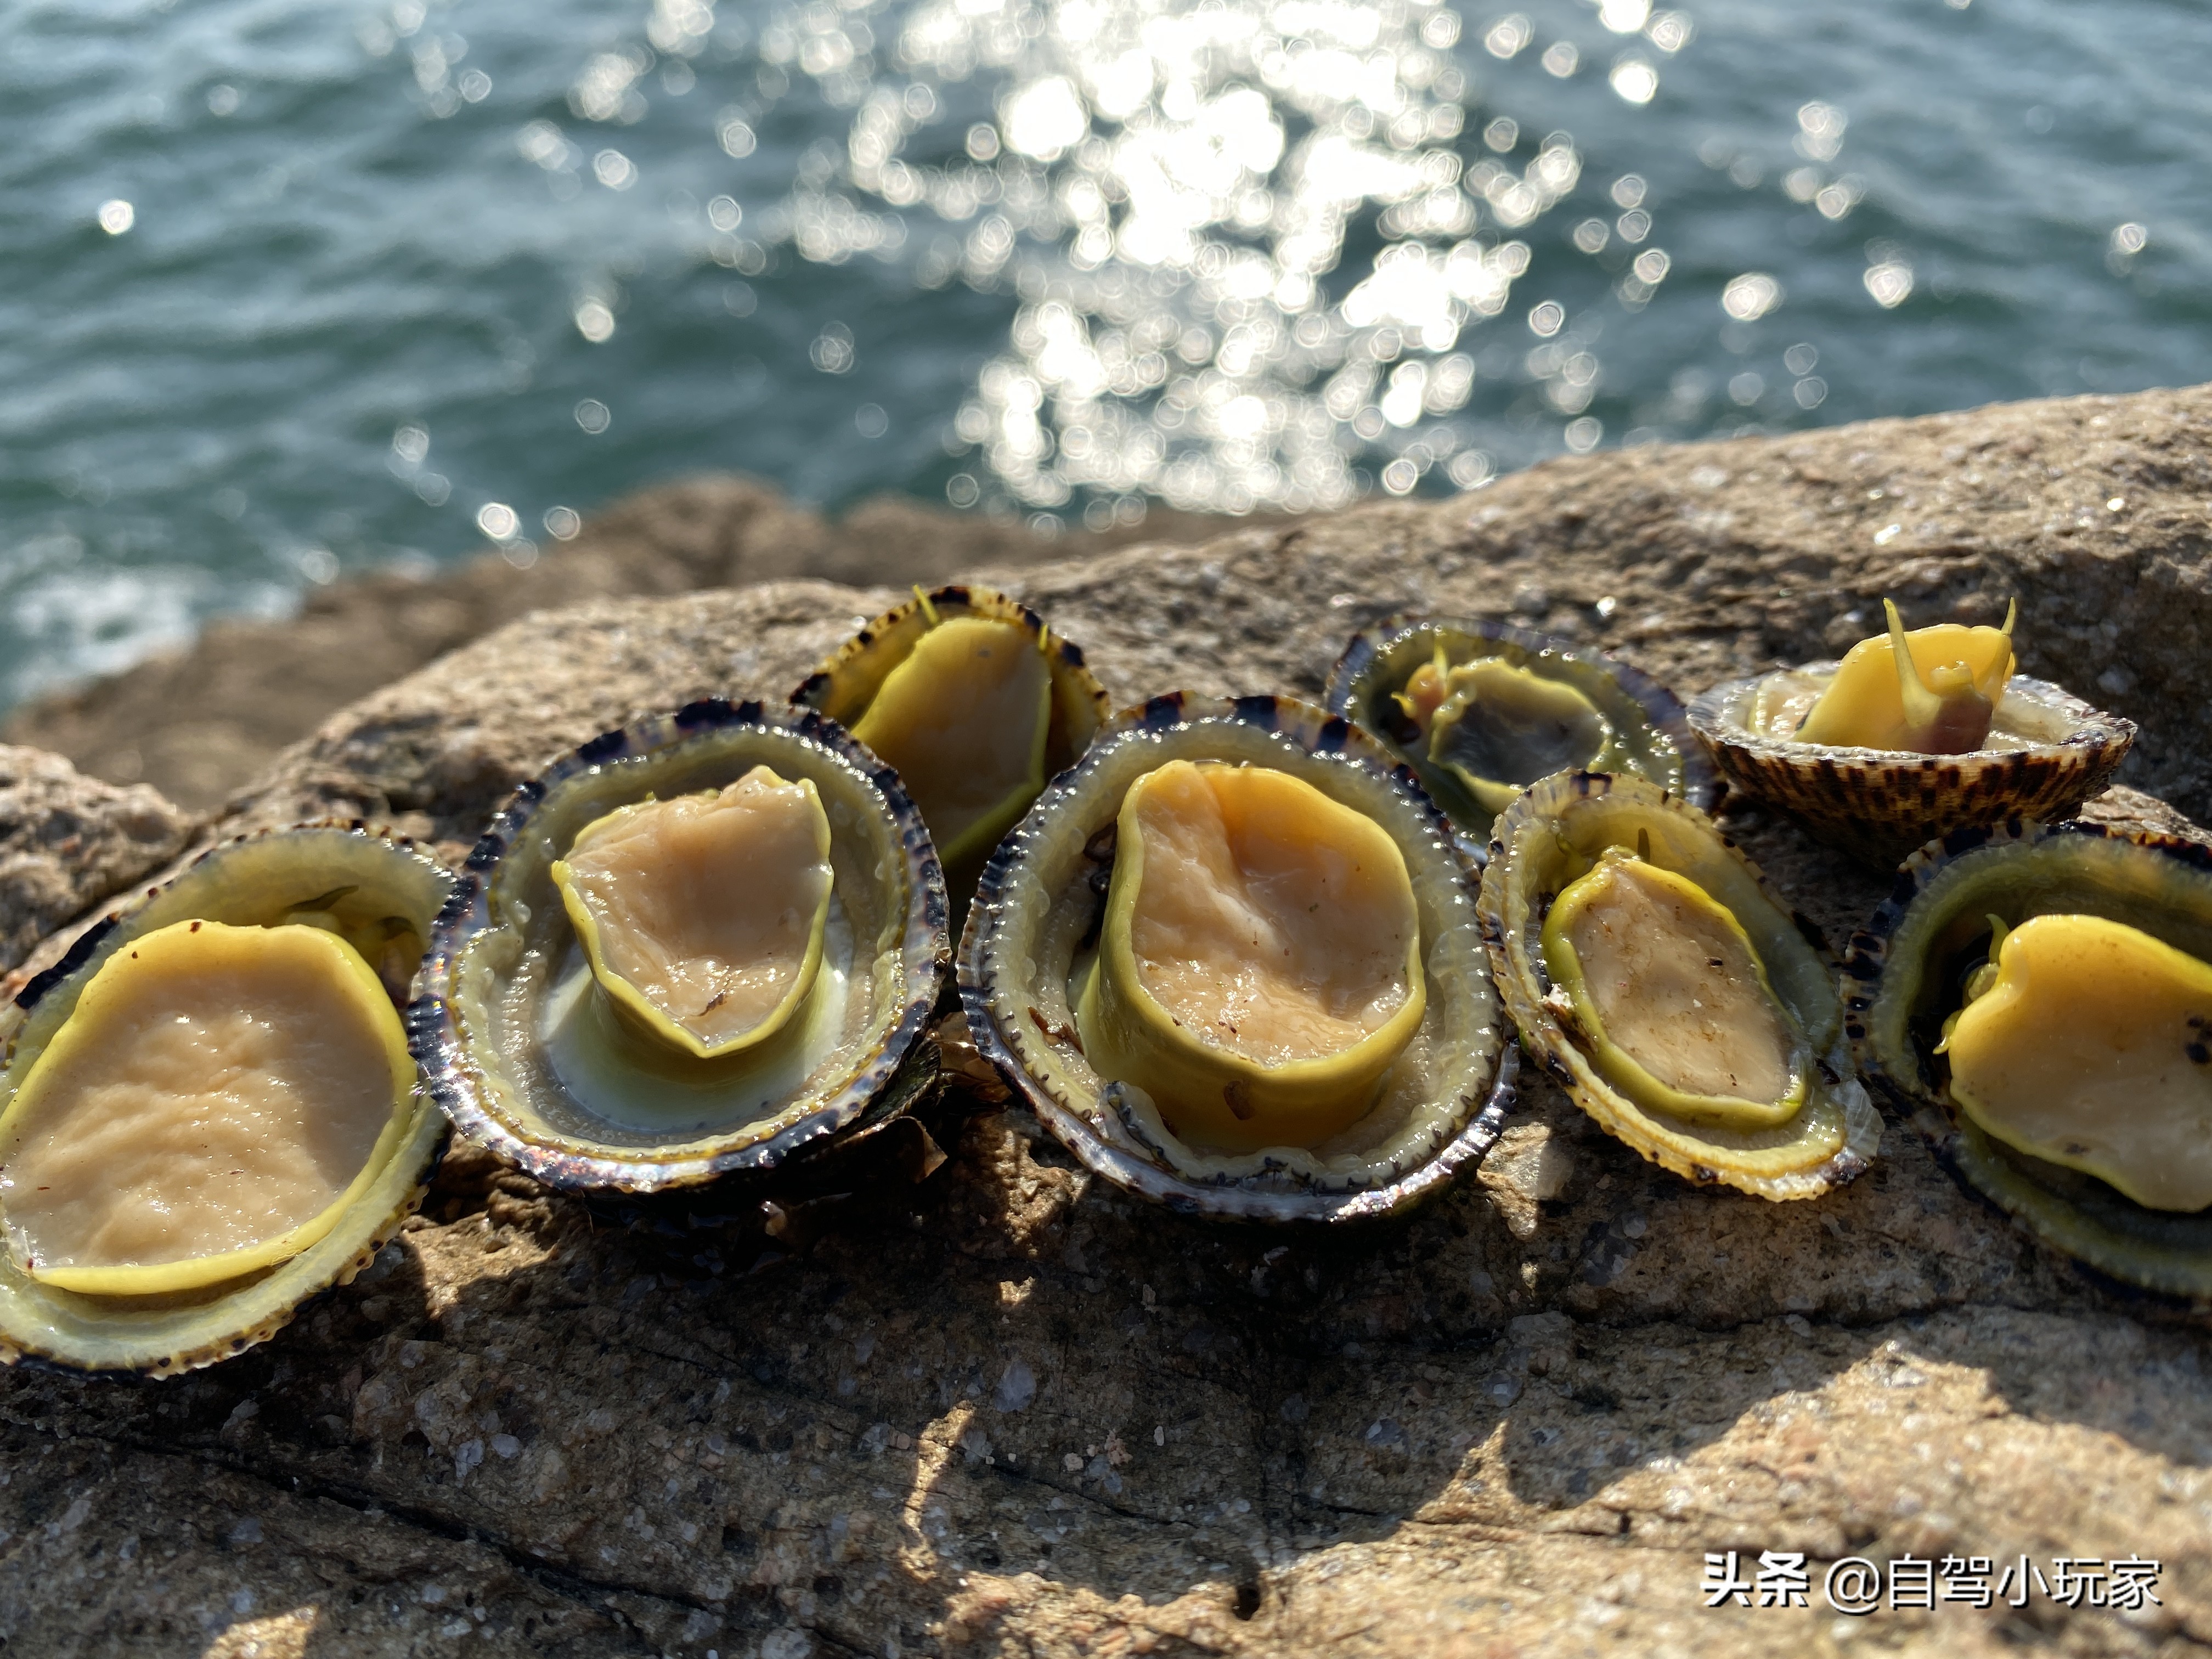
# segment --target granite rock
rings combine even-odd
[[[1483,1170],[1405,1223],[1352,1237],[1280,1236],[1172,1218],[1097,1184],[988,1089],[942,1102],[928,1126],[951,1158],[857,1166],[835,1187],[600,1205],[557,1196],[465,1147],[373,1271],[243,1358],[163,1385],[16,1373],[0,1380],[0,1633],[19,1651],[745,1655],[1694,1653],[2171,1654],[2212,1644],[2212,1334],[2203,1310],[2117,1291],[2039,1248],[1964,1191],[1895,1123],[1870,1174],[1822,1200],[1778,1206],[1668,1177],[1602,1134],[1543,1079],[1528,1073],[1513,1130]],[[2209,804],[2199,643],[2212,618],[2205,540],[2212,391],[2067,402],[1548,464],[1472,495],[1008,573],[1124,700],[1165,689],[1315,691],[1353,627],[1408,604],[1518,618],[1613,648],[1686,692],[1767,663],[1833,652],[1886,592],[1920,618],[1993,616],[2018,594],[2027,665],[2105,699],[2143,726],[2142,763],[2099,815],[2185,830]],[[456,859],[505,792],[556,751],[641,711],[708,694],[778,696],[890,592],[788,582],[671,599],[601,600],[514,624],[340,712],[238,799],[226,829],[355,812],[428,836]],[[1886,885],[1754,810],[1728,827],[1833,941],[1865,917]],[[1984,1558],[1991,1597],[1841,1617],[1820,1595],[1831,1563],[1933,1564]],[[1706,1607],[1707,1558],[1754,1577],[1762,1551],[1806,1557],[1809,1605]],[[2156,1601],[2115,1612],[2078,1580],[2088,1559],[2157,1560]],[[2045,1579],[2016,1607],[1999,1576],[2025,1556]]]
[[[118,787],[82,775],[61,757],[31,749],[0,745],[0,969],[13,968],[40,941],[61,926],[164,864],[185,846],[195,820],[148,786]]]

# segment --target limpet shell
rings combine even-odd
[[[1881,1122],[1851,1069],[1832,959],[1814,933],[1699,810],[1642,779],[1567,772],[1534,786],[1500,817],[1481,883],[1480,913],[1498,990],[1528,1052],[1600,1126],[1648,1159],[1698,1184],[1721,1182],[1778,1202],[1817,1196],[1863,1174],[1878,1151]],[[1758,1130],[1731,1129],[1670,1116],[1632,1103],[1607,1080],[1563,1022],[1541,956],[1540,931],[1548,905],[1609,846],[1636,847],[1639,830],[1647,837],[1653,862],[1687,877],[1733,915],[1757,950],[1776,994],[1814,1043],[1815,1062],[1808,1102],[1788,1123]]]
[[[410,1036],[435,1097],[462,1132],[538,1178],[559,1187],[644,1192],[700,1184],[732,1171],[766,1170],[861,1136],[900,1115],[934,1078],[934,1048],[921,1041],[950,969],[945,890],[928,835],[895,776],[837,725],[810,709],[706,700],[595,738],[520,786],[480,837],[434,929]],[[757,1050],[726,1062],[696,1061],[595,1024],[574,981],[590,974],[550,869],[582,828],[619,805],[725,787],[757,764],[813,782],[832,826],[833,914],[843,917],[842,960],[825,957],[817,985],[834,980],[844,1003],[816,1003],[824,1025],[794,1018],[793,1058],[763,1078]]]
[[[962,1001],[978,1048],[1084,1166],[1122,1188],[1186,1214],[1284,1224],[1341,1224],[1395,1213],[1431,1196],[1489,1149],[1510,1105],[1516,1065],[1481,949],[1472,886],[1447,823],[1407,771],[1348,721],[1297,699],[1261,696],[1227,701],[1172,692],[1116,716],[1077,766],[1054,783],[986,867],[962,942],[958,970]],[[1099,846],[1134,781],[1175,758],[1269,766],[1286,771],[1382,824],[1405,858],[1419,908],[1429,981],[1419,1060],[1401,1074],[1430,1085],[1391,1094],[1334,1149],[1276,1148],[1243,1156],[1213,1156],[1181,1143],[1147,1101],[1092,1070],[1074,1036],[1067,982],[1104,902]]]
[[[1042,781],[1048,781],[1079,758],[1111,711],[1108,694],[1088,668],[1081,647],[1049,629],[1043,618],[1026,605],[995,590],[976,585],[949,585],[920,594],[867,623],[794,690],[792,699],[850,728],[859,726],[891,673],[905,662],[922,637],[943,622],[970,617],[1011,625],[1042,648],[1049,674],[1050,707],[1042,757]],[[945,869],[945,882],[958,915],[988,854],[988,847]],[[927,799],[927,789],[909,787],[909,798]]]
[[[1326,705],[1377,738],[1396,760],[1412,768],[1425,789],[1468,838],[1468,849],[1478,863],[1486,854],[1497,812],[1486,810],[1447,767],[1431,762],[1410,721],[1392,699],[1443,642],[1449,665],[1493,658],[1579,691],[1607,721],[1632,770],[1711,811],[1723,788],[1687,721],[1683,704],[1665,685],[1604,652],[1489,618],[1459,618],[1410,612],[1395,615],[1353,635],[1333,668],[1325,695]]]
[[[1758,709],[1785,681],[1813,691],[1834,674],[1840,664],[1832,661],[1723,683],[1692,699],[1687,717],[1729,785],[1788,812],[1817,837],[1869,864],[1888,868],[1926,841],[1960,828],[2019,817],[2049,821],[2064,817],[2108,786],[2136,735],[2132,721],[2101,712],[2056,684],[2014,674],[1996,710],[1992,746],[1960,755],[1936,756],[1856,747],[1804,744],[1759,730]]]
[[[266,1340],[291,1320],[307,1300],[358,1275],[422,1201],[448,1130],[446,1118],[418,1084],[413,1113],[379,1172],[333,1228],[304,1250],[274,1267],[198,1291],[135,1297],[81,1296],[31,1279],[0,1250],[0,1362],[30,1360],[78,1370],[165,1376],[216,1363]],[[407,843],[375,836],[359,825],[320,824],[240,837],[210,848],[172,880],[118,909],[81,935],[58,963],[32,980],[4,1015],[7,1068],[0,1076],[0,1108],[70,1014],[91,976],[117,951],[154,929],[195,918],[245,926],[272,924],[299,902],[351,884],[348,908],[405,916],[425,939],[453,884],[444,869]]]
[[[1901,866],[1893,891],[1852,942],[1845,969],[1847,1026],[1860,1068],[1870,1085],[1914,1126],[1961,1182],[2052,1249],[2108,1276],[2150,1291],[2199,1298],[2212,1297],[2212,1210],[2185,1214],[2137,1205],[2100,1179],[2011,1148],[1984,1132],[1949,1099],[1947,1066],[1932,1051],[1963,967],[1985,955],[1990,913],[2014,926],[2033,915],[2082,913],[2125,923],[2202,959],[2212,960],[2212,849],[2182,838],[2076,822],[2051,825],[2014,821],[1960,830],[1915,852]]]

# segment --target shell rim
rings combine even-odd
[[[1261,1191],[1231,1178],[1208,1182],[1182,1175],[1109,1144],[1087,1119],[1063,1106],[1030,1077],[993,1019],[985,975],[983,918],[996,911],[1008,877],[1044,810],[1071,790],[1080,770],[1127,733],[1169,732],[1206,720],[1224,720],[1277,732],[1282,710],[1321,717],[1315,754],[1338,754],[1402,787],[1443,846],[1456,846],[1455,830],[1408,768],[1341,714],[1289,696],[1206,697],[1178,691],[1157,696],[1116,714],[1095,737],[1083,760],[1049,785],[1023,823],[995,848],[983,872],[960,946],[957,977],[961,1004],[975,1047],[1049,1132],[1092,1174],[1180,1215],[1312,1227],[1367,1222],[1399,1213],[1443,1189],[1493,1146],[1516,1098],[1520,1049],[1509,1031],[1500,1030],[1495,1073],[1486,1101],[1449,1140],[1393,1182],[1354,1192]]]
[[[886,1094],[918,1047],[950,968],[949,905],[935,848],[896,774],[837,723],[809,707],[709,697],[602,732],[565,753],[519,787],[488,823],[465,861],[452,896],[434,923],[422,970],[422,993],[406,1011],[410,1042],[436,1103],[459,1131],[535,1178],[562,1189],[644,1193],[699,1185],[735,1172],[772,1170],[866,1127],[869,1107]],[[819,744],[876,787],[898,826],[909,897],[902,956],[906,1000],[872,1054],[827,1103],[762,1140],[712,1153],[671,1161],[642,1146],[626,1158],[563,1148],[520,1133],[487,1108],[467,1074],[465,1046],[450,1000],[453,969],[461,950],[489,924],[487,886],[498,859],[558,788],[615,759],[654,755],[718,732],[748,727],[779,731]],[[931,941],[926,961],[917,947],[917,930]]]
[[[116,926],[210,860],[246,843],[308,831],[323,831],[358,836],[365,841],[387,845],[436,870],[450,882],[453,875],[416,838],[381,831],[368,819],[358,817],[302,821],[290,825],[264,827],[222,838],[203,849],[165,879],[142,888],[135,886],[124,896],[106,901],[112,906],[80,932],[61,958],[27,979],[12,1000],[12,1006],[24,1014],[31,1013],[52,990],[84,964]]]
[[[389,1212],[324,1283],[308,1288],[291,1304],[251,1326],[189,1348],[149,1367],[83,1364],[10,1330],[0,1328],[0,1364],[103,1381],[177,1376],[218,1364],[270,1340],[311,1306],[356,1279],[396,1236],[424,1200],[450,1142],[453,1124],[419,1075],[417,1090],[421,1121],[392,1155],[393,1166],[412,1158],[419,1164],[413,1181],[394,1198]],[[413,837],[382,833],[364,818],[317,819],[246,831],[216,841],[163,880],[136,890],[83,930],[60,959],[27,981],[7,1007],[10,1027],[0,1042],[12,1064],[15,1030],[47,995],[88,963],[106,938],[155,899],[210,861],[249,843],[315,830],[360,837],[362,844],[381,846],[434,872],[451,888],[455,878]]]
[[[2148,1283],[2103,1261],[2081,1257],[2045,1231],[2027,1210],[1975,1179],[1967,1150],[1968,1123],[1948,1098],[1893,1075],[1877,1054],[1868,1017],[1879,996],[1893,939],[1918,898],[1953,862],[1989,849],[2033,848],[2054,840],[2084,838],[2136,848],[2212,875],[2212,848],[2183,836],[2076,820],[2050,823],[2014,817],[1994,824],[1962,827],[1924,843],[1901,863],[1890,892],[1851,939],[1843,965],[1845,1032],[1861,1074],[1893,1109],[1917,1133],[1940,1163],[1972,1197],[1999,1212],[2044,1248],[2081,1269],[2135,1291],[2200,1304],[2212,1298],[2212,1256],[2206,1261],[2203,1287],[2193,1290]],[[2100,1234],[2106,1230],[2075,1208],[2085,1229]],[[2107,1182],[2099,1182],[2125,1202],[2133,1204]],[[2066,1203],[2062,1194],[2048,1194],[2055,1202]],[[2044,1190],[2024,1172],[2021,1180]]]
[[[1690,703],[1661,681],[1609,652],[1496,619],[1463,617],[1419,611],[1395,612],[1353,634],[1333,665],[1322,698],[1328,712],[1351,719],[1350,706],[1358,680],[1378,658],[1417,631],[1450,628],[1535,653],[1547,653],[1585,664],[1611,677],[1645,712],[1654,726],[1674,741],[1683,764],[1683,787],[1676,793],[1709,813],[1717,809],[1729,788],[1690,721]]]

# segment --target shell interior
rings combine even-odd
[[[197,1291],[137,1297],[80,1296],[30,1279],[0,1251],[0,1358],[30,1357],[79,1370],[167,1375],[214,1363],[272,1335],[307,1299],[357,1274],[420,1200],[448,1126],[426,1091],[417,1088],[412,1112],[382,1162],[329,1233],[281,1264]],[[425,939],[453,884],[441,866],[408,848],[352,827],[318,826],[245,838],[215,848],[170,883],[85,934],[58,965],[33,981],[18,1000],[5,1073],[0,1074],[0,1107],[67,1020],[90,976],[115,952],[155,928],[196,918],[249,927],[274,924],[302,902],[349,886],[353,891],[325,905],[344,920],[404,915]]]
[[[1526,1045],[1594,1120],[1648,1158],[1693,1181],[1723,1182],[1777,1201],[1815,1196],[1861,1174],[1878,1149],[1881,1121],[1851,1070],[1832,960],[1806,934],[1789,908],[1702,812],[1642,779],[1571,772],[1534,786],[1501,817],[1481,888],[1482,916],[1499,990]],[[1816,1059],[1803,1108],[1786,1122],[1763,1128],[1734,1128],[1644,1109],[1611,1085],[1562,1019],[1541,951],[1542,922],[1553,899],[1611,848],[1637,849],[1658,866],[1687,878],[1731,915],[1757,951],[1775,996],[1811,1042]]]
[[[1985,959],[1990,914],[2013,925],[2041,914],[2088,914],[2129,925],[2203,960],[2212,960],[2212,852],[2185,840],[2076,823],[2046,826],[2017,823],[1960,831],[1913,857],[1900,872],[1897,889],[1854,942],[1847,969],[1847,1019],[1862,1070],[1916,1124],[1968,1184],[2058,1250],[2113,1278],[2166,1293],[2212,1297],[2212,1210],[2182,1214],[2139,1205],[2102,1180],[2010,1147],[1987,1134],[1949,1100],[1946,1063],[1935,1052],[1943,1018],[1956,1009],[1965,975]]]
[[[1608,727],[1604,751],[1613,769],[1636,773],[1709,809],[1717,801],[1718,786],[1703,750],[1689,730],[1682,704],[1666,687],[1608,654],[1497,621],[1411,616],[1394,617],[1353,637],[1334,666],[1326,696],[1327,705],[1379,738],[1396,759],[1412,767],[1428,792],[1464,831],[1486,841],[1497,816],[1446,766],[1431,760],[1427,744],[1394,699],[1421,666],[1433,661],[1439,643],[1450,666],[1492,658],[1571,688],[1586,699]]]
[[[473,851],[462,884],[434,933],[415,1044],[440,1099],[461,1128],[543,1179],[562,1185],[644,1190],[696,1183],[732,1170],[769,1167],[815,1144],[887,1118],[906,1097],[890,1085],[913,1056],[949,957],[943,888],[927,835],[890,773],[876,769],[842,729],[810,711],[708,702],[595,739],[520,788]],[[619,1017],[595,981],[550,871],[583,828],[623,805],[723,787],[757,765],[812,783],[830,825],[833,889],[816,981],[804,1005],[774,1036],[723,1060],[684,1054]]]
[[[1394,771],[1371,741],[1312,706],[1271,696],[1220,702],[1172,694],[1117,718],[1077,769],[1058,780],[990,862],[963,939],[960,975],[963,1000],[979,1044],[1056,1135],[1092,1168],[1125,1188],[1192,1212],[1279,1221],[1333,1221],[1395,1210],[1425,1194],[1487,1147],[1510,1102],[1511,1066],[1474,917],[1471,886],[1444,822],[1401,770]],[[1093,951],[1112,856],[1103,849],[1126,793],[1142,776],[1177,757],[1280,768],[1382,825],[1405,857],[1419,911],[1427,998],[1419,1029],[1386,1076],[1376,1106],[1346,1130],[1316,1146],[1226,1153],[1180,1139],[1146,1095],[1099,1075],[1082,1053],[1070,991]]]

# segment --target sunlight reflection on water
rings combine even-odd
[[[1571,131],[1524,138],[1509,118],[1468,143],[1469,80],[1453,57],[1462,16],[1432,0],[1247,0],[1243,4],[953,0],[831,5],[779,6],[757,37],[764,95],[724,112],[723,146],[743,155],[781,78],[794,70],[852,115],[841,165],[762,215],[755,233],[818,263],[908,252],[919,283],[1009,288],[1021,298],[1006,350],[985,364],[953,429],[980,452],[989,486],[1027,508],[1080,510],[1095,525],[1146,495],[1198,511],[1306,510],[1346,504],[1371,482],[1403,494],[1438,465],[1461,487],[1487,478],[1495,465],[1458,422],[1479,371],[1462,337],[1504,315],[1532,255],[1526,236],[1576,188],[1583,163]],[[1599,21],[1623,40],[1609,83],[1632,106],[1650,101],[1663,60],[1692,39],[1686,14],[1608,0]],[[1602,428],[1583,416],[1603,372],[1598,356],[1574,339],[1533,352],[1528,364],[1574,448],[1593,447]],[[595,57],[571,93],[578,112],[605,118],[634,95],[646,53]],[[908,159],[947,118],[941,87],[988,81],[995,121],[969,125],[952,156]],[[704,0],[663,0],[646,33],[660,52],[696,54],[714,35],[714,14]],[[1667,255],[1655,246],[1630,261],[1613,291],[1623,307],[1641,307],[1667,273]],[[1382,243],[1334,298],[1323,279],[1343,271],[1348,233],[1369,213]],[[1489,55],[1510,60],[1534,41],[1530,20],[1515,13],[1485,32]],[[1643,243],[1652,225],[1630,180],[1622,241]],[[1539,337],[1559,333],[1559,307],[1547,301],[1532,325]],[[1594,220],[1579,245],[1599,255],[1613,233]]]
[[[2200,212],[2212,141],[2212,15],[2156,1],[1692,0],[1686,10],[1638,0],[378,0],[346,13],[302,0],[52,0],[0,15],[0,167],[18,216],[0,248],[0,698],[132,660],[219,612],[272,611],[347,572],[423,570],[487,548],[523,565],[618,493],[687,471],[741,470],[831,507],[894,489],[1057,528],[1140,521],[1150,500],[1213,511],[1332,507],[1369,491],[1448,493],[1554,453],[2212,377],[2212,249]]]

